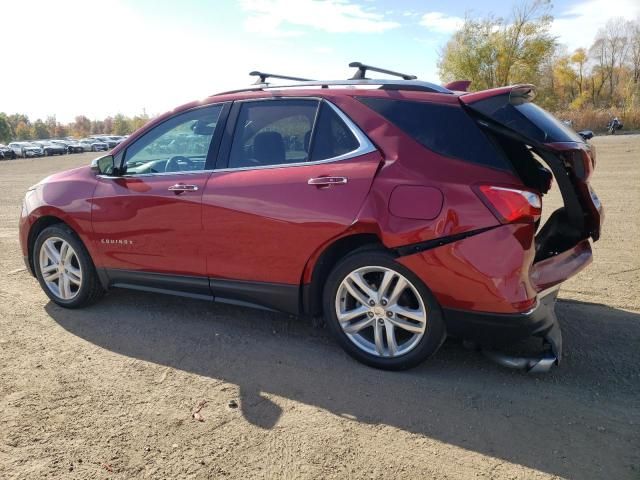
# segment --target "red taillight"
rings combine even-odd
[[[502,223],[534,223],[539,220],[542,210],[542,203],[540,195],[532,191],[509,187],[489,185],[479,185],[476,190],[480,197]]]

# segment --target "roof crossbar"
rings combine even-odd
[[[257,71],[253,71],[248,74],[251,76],[255,76],[259,77],[254,84],[257,85],[266,83],[267,78],[271,78],[288,80],[297,81],[312,81],[312,80],[304,78],[274,74]]]
[[[418,76],[407,74],[401,73],[372,66],[363,64],[359,62],[351,62],[348,67],[356,68],[358,69],[354,75],[351,79],[352,80],[366,79],[366,74],[367,70],[385,74],[393,76],[399,77],[405,80],[416,80]]]

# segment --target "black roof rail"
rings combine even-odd
[[[366,74],[367,70],[385,74],[393,76],[399,77],[405,80],[416,80],[418,76],[393,71],[372,66],[363,64],[359,62],[351,62],[348,67],[356,68],[358,69],[354,75],[350,80],[355,80],[366,79]]]
[[[266,83],[267,78],[272,78],[288,80],[297,81],[312,81],[311,79],[275,74],[268,73],[257,71],[253,71],[248,74],[251,76],[257,76],[259,77],[254,84],[257,85]]]

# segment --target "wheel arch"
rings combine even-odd
[[[354,233],[337,239],[314,254],[307,263],[303,276],[301,292],[301,312],[311,316],[319,316],[322,312],[322,294],[325,281],[337,262],[351,253],[365,249],[371,249],[389,251],[383,244],[378,235],[374,233]]]

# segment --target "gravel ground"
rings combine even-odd
[[[25,189],[49,173],[87,163],[91,154],[0,162],[0,258],[4,274],[0,278],[0,478],[32,479],[39,478],[296,478],[344,478],[640,479],[640,217],[640,136],[597,137],[598,163],[593,183],[605,206],[606,218],[602,239],[594,245],[594,264],[565,284],[557,310],[564,334],[565,356],[562,366],[539,377],[507,370],[449,340],[430,362],[408,372],[386,373],[359,365],[342,353],[324,331],[307,321],[261,311],[116,289],[91,308],[71,312],[53,305],[23,268],[17,237],[17,218]]]

